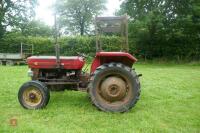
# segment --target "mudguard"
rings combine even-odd
[[[93,73],[96,69],[98,67],[102,65],[103,64],[113,62],[121,63],[127,66],[132,67],[132,65],[138,60],[135,57],[128,53],[124,52],[97,52],[95,57],[93,61],[91,66],[91,70],[90,73]]]

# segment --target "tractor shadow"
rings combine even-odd
[[[78,113],[91,114],[91,112],[95,113],[106,114],[113,114],[111,115],[120,114],[118,113],[104,112],[98,109],[94,106],[90,100],[89,96],[87,92],[74,91],[68,90],[67,90],[59,92],[51,91],[50,96],[50,100],[48,105],[47,106],[48,109],[56,111],[55,110],[55,109],[58,111],[63,112],[63,110],[67,112],[74,111]],[[130,110],[125,113],[119,113],[125,115],[131,114],[135,114],[141,111],[144,111],[144,105],[142,108],[141,105],[142,104],[141,102],[137,103],[135,107],[134,108]]]
[[[65,91],[58,92],[52,91],[51,90],[50,96],[49,107],[58,108],[72,108],[76,109],[76,108],[78,109],[82,108],[86,109],[93,108],[88,95],[86,92],[72,91],[67,90]]]

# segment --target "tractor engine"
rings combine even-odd
[[[57,69],[50,69],[52,70],[46,69],[40,69],[37,77],[37,80],[44,81],[44,82],[61,80],[68,81],[75,81],[79,80],[79,75],[80,77],[81,71],[79,70],[73,70]],[[34,69],[33,70],[34,72]]]
[[[57,68],[56,59],[56,57],[52,56],[33,56],[27,59],[27,60],[30,70],[28,71],[28,75],[33,79],[31,80],[36,80],[40,81],[44,83],[52,90],[63,90],[67,88],[68,89],[78,90],[81,88],[85,88],[87,87],[87,83],[89,78],[89,74],[82,72],[81,72],[83,65],[84,67],[85,62],[83,58],[78,56],[70,57],[61,57],[61,62],[59,68]]]

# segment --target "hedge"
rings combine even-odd
[[[133,37],[129,36],[129,52],[134,55],[138,58],[147,58],[153,57],[153,59],[157,58],[177,60],[182,60],[184,59],[189,61],[196,60],[200,60],[200,55],[199,51],[200,47],[199,43],[193,41],[195,45],[191,45],[190,47],[187,47],[190,42],[189,40],[180,39],[180,37],[174,38],[174,42],[165,44],[167,42],[158,41],[164,45],[157,47],[157,43],[153,43],[153,48],[149,47],[148,42],[148,37],[142,34],[141,36],[137,36],[137,40]],[[34,45],[34,55],[55,55],[54,38],[36,37],[25,37],[19,34],[15,34],[6,34],[0,41],[0,53],[20,53],[20,43],[26,44],[29,46]],[[84,53],[90,56],[94,56],[96,51],[96,40],[95,36],[73,36],[71,37],[63,37],[59,38],[58,42],[61,48],[61,55],[66,55],[70,56],[73,55],[77,55],[76,52]],[[103,50],[108,51],[120,51],[121,45],[120,47],[121,38],[114,36],[103,36],[102,39],[103,46]],[[147,53],[153,53],[151,56]]]
[[[0,53],[16,53],[20,52],[20,46],[21,43],[25,44],[29,46],[33,45],[34,47],[34,54],[37,55],[55,55],[54,39],[50,38],[38,37],[25,37],[18,35],[17,36],[11,35],[6,35],[0,42]],[[95,54],[96,48],[96,40],[95,36],[79,36],[75,37],[63,37],[58,40],[58,42],[60,46],[61,55],[76,55],[77,52],[84,53],[92,56]],[[106,51],[119,51],[120,49],[120,38],[115,36],[112,36],[108,37],[102,37],[103,49]]]

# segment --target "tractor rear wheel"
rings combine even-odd
[[[48,104],[50,96],[50,93],[48,89],[42,82],[38,81],[31,81],[24,83],[20,88],[18,94],[18,99],[20,103],[24,108],[29,109],[39,109],[43,108]]]
[[[137,102],[139,98],[140,94],[140,84],[139,79],[135,71],[128,67],[120,63],[108,63],[110,64],[105,64],[97,68],[93,75],[92,77],[91,75],[91,81],[88,87],[89,94],[92,102],[95,106],[101,110],[108,112],[125,112],[131,109]]]

